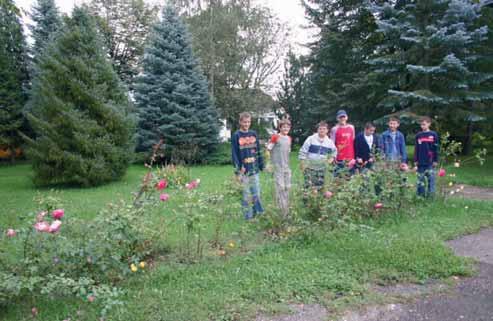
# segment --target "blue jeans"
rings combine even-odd
[[[259,174],[257,173],[249,176],[247,175],[241,175],[240,179],[243,186],[242,209],[245,219],[251,219],[255,216],[264,212],[264,210],[261,204],[260,195],[260,185]]]
[[[435,171],[431,165],[429,166],[418,167],[418,172],[417,191],[417,195],[426,197],[431,196],[435,193]]]

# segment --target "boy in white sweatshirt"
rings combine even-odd
[[[327,135],[329,130],[329,125],[325,122],[320,122],[317,127],[317,133],[307,138],[299,152],[299,157],[301,169],[304,175],[304,182],[305,188],[313,188],[319,190],[324,186],[326,172],[328,164],[333,162],[335,157],[337,156],[337,150],[335,144]]]

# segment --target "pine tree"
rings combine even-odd
[[[29,26],[34,41],[31,50],[33,61],[36,61],[37,56],[41,53],[43,49],[50,40],[54,33],[61,27],[62,23],[59,12],[54,0],[38,0],[33,6],[31,10],[30,16],[34,24]]]
[[[25,41],[20,20],[20,13],[18,9],[11,0],[5,0],[0,2],[0,102],[0,148],[6,148],[10,153],[12,163],[15,159],[15,150],[21,145],[22,141],[19,131],[24,123],[24,118],[22,114],[22,110],[26,99],[25,88],[28,78],[26,64]]]
[[[443,125],[448,126],[442,130],[453,129],[456,133],[461,129],[465,131],[466,121],[478,104],[493,99],[493,93],[485,88],[485,84],[493,77],[492,73],[473,67],[481,60],[487,58],[478,50],[487,38],[488,27],[478,24],[480,16],[480,6],[473,1],[467,0],[431,0],[405,1],[401,0],[394,6],[387,4],[376,8],[375,12],[380,18],[378,22],[380,32],[385,38],[384,44],[378,48],[376,56],[369,61],[373,66],[373,71],[387,79],[389,95],[381,101],[381,105],[394,105],[395,110],[410,109],[433,115],[437,115]]]
[[[131,136],[133,132],[128,95],[106,57],[93,20],[85,8],[74,8],[71,18],[65,18],[64,29],[45,48],[36,66],[36,71],[31,94],[32,113],[27,115],[35,134],[35,139],[26,138],[29,143],[28,155],[31,159],[35,175],[34,180],[38,185],[55,184],[67,184],[85,186],[94,186],[121,178],[126,171],[132,147]]]
[[[317,97],[309,95],[314,87],[310,80],[311,74],[307,69],[305,56],[297,57],[294,53],[290,51],[287,56],[284,65],[284,73],[283,78],[280,84],[280,89],[277,93],[278,102],[282,109],[279,113],[280,118],[289,115],[291,122],[291,129],[290,134],[297,143],[302,143],[306,137],[310,135],[314,126],[318,122],[310,116],[310,111],[316,110],[316,103],[312,103]]]
[[[218,141],[218,117],[216,109],[210,102],[206,80],[198,66],[197,60],[193,57],[189,35],[184,25],[173,8],[167,5],[163,10],[161,19],[154,27],[146,47],[142,65],[144,73],[137,79],[135,97],[139,117],[138,134],[138,151],[145,152],[149,151],[160,139],[164,139],[166,157],[188,161],[200,161],[202,157],[213,149]]]
[[[372,118],[378,117],[382,112],[374,108],[377,98],[383,90],[379,88],[379,82],[369,76],[369,67],[366,60],[372,53],[378,40],[375,36],[377,28],[370,4],[381,2],[377,0],[366,1],[342,0],[333,1],[319,0],[308,0],[305,7],[308,19],[320,29],[318,40],[311,44],[312,51],[308,58],[311,66],[315,89],[322,100],[320,105],[314,107],[313,113],[317,113],[319,119],[327,119],[331,122],[335,121],[335,114],[337,110],[343,108],[347,110],[352,122],[362,123]]]

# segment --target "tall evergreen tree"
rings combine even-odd
[[[19,132],[24,122],[22,111],[26,99],[25,88],[28,78],[26,64],[27,62],[25,50],[25,39],[22,30],[22,26],[20,22],[20,13],[18,9],[11,0],[2,0],[0,3],[0,107],[0,148],[6,148],[10,153],[13,162],[16,154],[15,150],[22,142]]]
[[[33,39],[33,44],[31,50],[33,61],[36,61],[36,59],[55,32],[60,28],[62,23],[59,11],[54,0],[38,0],[32,7],[30,15],[31,18],[34,23],[29,26]]]
[[[163,9],[161,20],[155,25],[148,41],[143,60],[143,74],[137,78],[135,97],[139,118],[137,151],[150,151],[154,144],[163,139],[167,157],[176,158],[187,161],[200,161],[202,156],[211,151],[218,142],[218,115],[216,109],[210,102],[208,91],[207,82],[198,65],[197,60],[193,57],[188,31],[172,6],[168,6]]]
[[[412,109],[424,113],[438,116],[442,124],[456,132],[462,128],[467,143],[466,125],[471,114],[481,102],[493,100],[493,93],[485,88],[485,84],[493,77],[493,73],[473,67],[480,61],[486,58],[479,49],[487,39],[488,28],[477,23],[480,17],[480,7],[475,1],[465,0],[429,0],[407,1],[398,1],[395,6],[388,4],[376,8],[375,14],[379,17],[379,31],[385,38],[384,44],[378,48],[376,56],[369,61],[373,66],[373,71],[380,74],[383,78],[392,79],[388,88],[389,95],[382,100],[381,104],[393,104],[396,109]]]
[[[382,1],[376,0],[366,1],[342,0],[335,1],[317,0],[307,0],[305,6],[308,20],[320,30],[318,39],[310,45],[312,50],[308,60],[310,64],[315,88],[322,100],[320,105],[314,106],[312,112],[317,113],[319,119],[328,119],[333,123],[336,111],[342,107],[348,110],[352,121],[362,123],[369,119],[378,117],[383,113],[375,108],[375,104],[382,90],[378,81],[369,75],[369,67],[366,61],[371,54],[379,40],[374,31],[378,28],[371,10],[371,5]]]
[[[287,56],[284,63],[284,74],[280,84],[280,89],[277,93],[277,99],[282,110],[278,111],[279,116],[284,117],[288,115],[291,120],[292,127],[290,133],[297,143],[301,143],[311,132],[312,127],[317,122],[312,119],[310,113],[311,107],[309,104],[314,97],[309,97],[309,92],[313,85],[310,81],[310,74],[306,65],[305,56],[297,57],[294,53],[290,51]]]
[[[37,63],[31,94],[32,113],[27,115],[36,135],[35,139],[26,138],[29,144],[28,154],[32,162],[35,175],[35,183],[42,185],[47,184],[71,184],[85,186],[93,186],[121,178],[125,173],[132,148],[131,137],[133,132],[128,95],[107,58],[97,33],[94,21],[85,8],[74,8],[71,18],[66,18],[64,22],[64,30],[56,35],[55,39],[46,46]]]

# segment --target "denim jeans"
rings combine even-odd
[[[260,185],[259,174],[258,173],[251,175],[241,175],[240,179],[243,186],[242,209],[245,219],[251,219],[255,216],[264,212],[264,210],[261,204],[260,195]]]
[[[435,171],[432,166],[426,166],[418,167],[418,172],[417,191],[417,195],[426,197],[431,196],[435,193]]]

